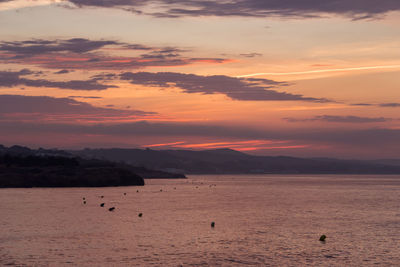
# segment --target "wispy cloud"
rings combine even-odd
[[[81,80],[59,81],[52,81],[44,79],[36,79],[26,78],[26,76],[34,74],[35,73],[27,69],[25,69],[18,71],[0,71],[0,87],[28,86],[35,87],[41,87],[54,88],[76,90],[105,90],[111,88],[119,88],[114,85],[108,85],[99,83],[97,79]]]
[[[28,7],[41,6],[48,5],[56,3],[61,3],[66,1],[64,0],[0,0],[0,11],[3,10],[16,9]]]
[[[148,112],[137,110],[125,110],[110,108],[97,107],[84,102],[77,101],[69,98],[56,98],[44,96],[3,95],[0,95],[0,121],[5,122],[36,122],[47,123],[52,122],[67,123],[112,122],[123,122],[141,120],[157,116],[156,112]]]
[[[182,141],[154,144],[146,145],[142,146],[147,148],[166,149],[188,149],[201,150],[218,149],[227,148],[234,149],[240,151],[250,151],[262,149],[278,149],[299,148],[303,148],[308,145],[289,145],[289,141],[273,140],[232,140],[230,141],[202,142]]]
[[[98,7],[105,8],[115,8],[127,11],[137,15],[148,15],[161,18],[169,18],[209,16],[228,17],[255,17],[264,18],[279,17],[297,19],[326,17],[334,15],[339,16],[346,17],[352,20],[363,20],[380,19],[388,12],[400,10],[400,3],[395,0],[355,0],[351,1],[345,0],[326,1],[314,0],[287,0],[283,1],[269,0],[237,0],[223,1],[201,0],[116,0],[110,1],[92,0],[0,0],[0,10],[15,9],[26,7],[55,4],[70,8]]]
[[[368,107],[373,106],[377,107],[390,108],[396,108],[400,107],[400,103],[392,102],[390,103],[359,103],[349,104],[352,106],[358,106],[362,107],[363,106]]]
[[[60,69],[64,70],[60,74],[65,73],[65,70],[111,70],[138,69],[148,67],[175,66],[180,66],[198,63],[210,63],[215,64],[229,62],[229,59],[219,58],[198,58],[181,55],[190,51],[176,47],[150,47],[139,44],[132,44],[120,42],[112,40],[93,40],[82,38],[72,38],[70,39],[56,39],[52,40],[36,39],[21,41],[6,41],[0,42],[0,62],[9,63],[40,66],[45,68]],[[124,51],[124,55],[116,55],[119,50]],[[132,53],[128,57],[125,53]],[[112,55],[109,49],[114,50]]]
[[[239,55],[245,57],[249,58],[258,57],[262,56],[262,54],[260,53],[243,53]]]
[[[319,17],[329,15],[338,15],[348,17],[354,20],[378,18],[387,12],[400,10],[400,3],[395,0],[355,0],[351,1],[345,0],[326,1],[314,0],[287,0],[283,1],[269,0],[238,0],[222,1],[200,0],[122,0],[115,1],[83,0],[69,0],[69,2],[74,4],[78,7],[83,7],[88,6],[95,7],[118,8],[128,10],[138,14],[145,14],[160,17],[165,17],[172,18],[188,16],[232,16],[255,17],[275,17],[298,18],[308,18]],[[150,12],[145,10],[152,3],[154,12]]]
[[[276,89],[287,85],[287,83],[264,79],[258,79],[252,78],[248,79],[231,77],[222,75],[205,76],[190,74],[167,72],[149,73],[151,72],[139,72],[135,73],[129,72],[125,72],[120,75],[120,79],[128,81],[133,84],[165,88],[180,88],[186,93],[215,94],[224,94],[232,99],[247,101],[299,101],[322,102],[329,102],[329,100],[322,98],[307,97],[300,95],[277,91]]]
[[[320,73],[339,72],[360,71],[365,70],[369,70],[390,69],[400,69],[400,65],[383,65],[379,66],[369,66],[357,67],[341,68],[327,69],[311,70],[307,71],[287,72],[267,72],[253,73],[236,76],[240,78],[243,77],[264,76],[264,75],[273,76],[284,76],[295,75],[316,74]]]
[[[64,69],[56,72],[53,73],[56,74],[67,74],[71,72],[71,71]]]
[[[317,121],[321,121],[337,123],[368,123],[385,122],[393,120],[391,119],[390,119],[382,117],[378,117],[372,118],[368,117],[350,116],[352,115],[346,116],[345,116],[323,115],[318,115],[320,116],[315,116],[311,118],[285,118],[283,119],[289,122],[298,122]]]
[[[400,103],[382,103],[378,105],[381,107],[391,107],[393,108],[400,107]]]

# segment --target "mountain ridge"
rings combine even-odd
[[[248,154],[228,148],[196,151],[194,150],[183,150],[179,149],[175,150],[162,150],[142,149],[112,148],[88,149],[69,151],[71,153],[84,157],[105,159],[113,161],[122,161],[127,164],[161,170],[179,170],[186,174],[249,174],[254,173],[277,174],[282,173],[319,174],[396,174],[400,174],[400,166],[387,164],[365,160],[350,160],[330,158],[302,158],[287,156],[257,156]]]

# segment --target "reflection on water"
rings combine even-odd
[[[190,176],[188,180],[148,180],[145,187],[34,189],[0,189],[0,265],[37,266],[61,266],[65,265],[96,266],[280,266],[314,265],[319,266],[341,266],[398,265],[400,261],[400,176],[227,176]],[[319,237],[323,234],[327,235],[326,242],[320,242]],[[109,211],[109,207],[115,207],[115,211]],[[211,222],[215,222],[215,227],[211,228]],[[83,205],[83,196],[87,203]]]

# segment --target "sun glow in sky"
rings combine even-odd
[[[69,148],[96,147],[149,147],[153,149],[212,149],[226,147],[260,155],[327,156],[347,158],[365,158],[400,157],[400,53],[400,4],[388,0],[350,1],[340,0],[328,5],[328,1],[257,1],[253,0],[213,1],[146,1],[108,1],[60,0],[54,1],[0,0],[0,144]]]

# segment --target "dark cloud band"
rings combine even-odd
[[[129,72],[125,72],[120,75],[121,80],[126,80],[133,84],[137,84],[165,88],[169,88],[176,87],[181,89],[186,93],[217,94],[215,93],[224,94],[233,100],[256,101],[299,101],[322,102],[329,102],[329,100],[321,98],[305,97],[301,95],[275,91],[276,87],[281,87],[288,84],[267,79],[243,78],[237,78],[223,75],[203,76],[192,74],[165,72],[154,73],[146,72],[139,72],[135,73]]]
[[[301,119],[297,118],[285,118],[283,119],[289,122],[298,122],[317,121],[321,121],[339,123],[367,123],[386,122],[392,120],[387,118],[382,117],[370,118],[371,117],[348,116],[323,115],[320,115],[310,118]]]
[[[400,10],[400,2],[396,0],[338,0],[332,1],[310,0],[234,0],[228,1],[194,0],[117,0],[113,1],[91,0],[68,0],[72,3],[79,7],[92,6],[96,7],[119,8],[132,11],[137,14],[147,14],[159,17],[167,17],[171,18],[187,16],[233,16],[256,17],[272,17],[276,16],[283,17],[299,17],[303,18],[324,16],[326,14],[342,15],[354,19],[364,19],[373,18],[391,11],[396,11]],[[146,6],[150,4],[158,5],[158,11],[150,13],[144,11]]]
[[[74,122],[79,124],[80,121],[98,121],[98,122],[115,119],[118,120],[124,120],[128,119],[133,120],[140,118],[144,118],[156,115],[157,113],[138,110],[125,110],[110,108],[97,107],[88,103],[82,102],[69,98],[56,98],[44,96],[3,95],[0,95],[0,121],[18,121],[22,122],[31,120],[47,122],[51,119],[56,119],[61,122]],[[36,127],[40,127],[37,123]]]
[[[81,80],[59,81],[52,81],[44,79],[32,79],[24,77],[35,73],[27,69],[24,69],[20,71],[0,71],[0,87],[28,86],[35,87],[41,87],[54,88],[76,90],[105,90],[111,88],[119,88],[114,85],[110,85],[100,84],[97,79]]]
[[[67,69],[72,70],[76,69],[81,70],[108,70],[137,69],[149,67],[172,66],[180,66],[197,63],[215,63],[213,64],[228,62],[228,59],[220,58],[195,58],[186,56],[182,54],[191,51],[175,47],[151,47],[138,44],[131,44],[110,40],[93,40],[82,38],[74,38],[70,39],[58,39],[52,40],[36,39],[21,41],[6,41],[0,42],[0,62],[29,65],[35,65],[47,68],[58,69],[65,69],[57,74],[66,73]],[[124,55],[110,54],[107,48],[111,48],[117,51],[124,51]],[[128,56],[126,54],[135,53]]]

